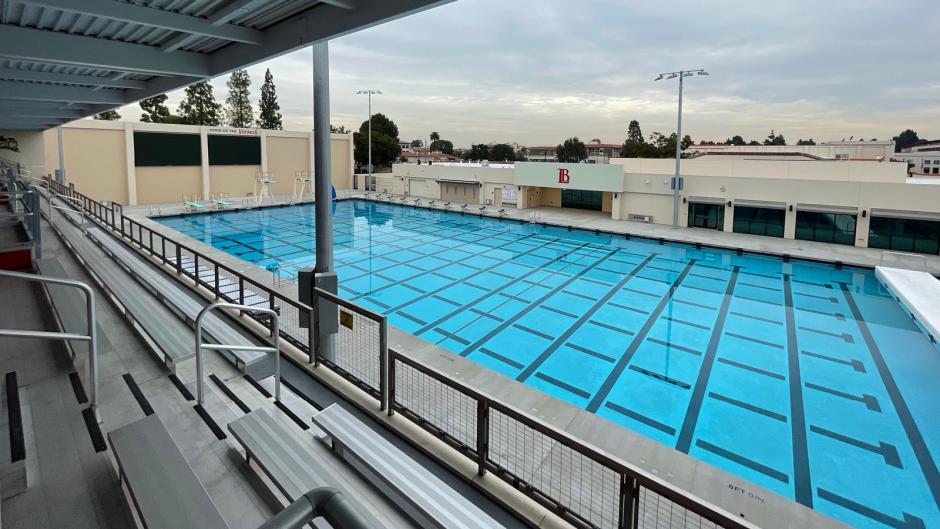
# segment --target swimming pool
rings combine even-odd
[[[940,401],[936,387],[940,377],[940,352],[880,285],[872,271],[669,243],[362,201],[343,201],[334,205],[335,257],[341,296],[388,315],[393,325],[527,384],[857,527],[940,527],[940,487],[935,454],[940,453]],[[277,265],[286,276],[314,262],[314,213],[311,205],[159,218],[161,223],[265,269]]]

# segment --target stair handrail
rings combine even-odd
[[[331,487],[322,487],[311,490],[296,500],[269,520],[258,527],[258,529],[300,529],[316,518],[323,517],[333,527],[337,529],[367,529],[374,526],[356,511],[341,491]]]
[[[0,277],[7,277],[48,284],[53,284],[76,288],[84,291],[86,303],[86,322],[88,331],[87,335],[73,333],[12,329],[0,329],[0,336],[39,339],[89,341],[89,393],[90,407],[96,418],[100,420],[98,416],[97,396],[98,376],[98,366],[97,343],[94,292],[88,284],[76,280],[9,271],[0,271]]]
[[[275,352],[275,402],[280,402],[281,386],[280,373],[279,314],[273,309],[223,302],[217,302],[202,308],[195,319],[195,344],[197,388],[197,402],[201,407],[204,403],[204,364],[203,349],[224,350],[234,350],[268,352]],[[270,315],[272,319],[272,333],[274,346],[249,346],[206,343],[202,343],[202,320],[208,313],[218,309],[229,309],[247,312],[256,312]]]

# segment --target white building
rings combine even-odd
[[[693,145],[684,151],[691,156],[748,156],[766,158],[790,159],[797,157],[820,160],[857,160],[880,161],[889,160],[894,153],[894,141],[864,141],[849,141],[825,142],[816,145],[748,145],[740,146],[723,144],[717,145]]]
[[[932,140],[919,143],[893,155],[894,160],[908,162],[908,172],[913,177],[940,177],[940,140]]]

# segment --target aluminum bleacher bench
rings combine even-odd
[[[96,227],[88,230],[89,237],[129,273],[138,279],[151,293],[170,307],[189,323],[194,324],[195,318],[206,303],[198,300],[180,284],[150,263],[144,260],[121,242],[106,234]],[[263,378],[270,374],[270,363],[266,361],[269,355],[265,352],[220,350],[225,355],[231,359],[237,368],[258,378]],[[218,343],[237,345],[256,345],[236,330],[217,314],[208,314],[204,320],[204,331]]]
[[[294,502],[312,489],[327,486],[343,489],[337,485],[333,473],[318,462],[318,456],[296,439],[294,432],[279,422],[263,409],[258,409],[230,423],[228,428],[232,435],[246,450],[246,459],[254,462],[288,502]],[[381,528],[385,527],[366,510],[357,505],[351,494],[345,495],[353,503],[357,511],[370,522],[370,527]]]
[[[313,416],[313,420],[327,435],[324,439],[342,458],[358,467],[368,469],[368,478],[380,480],[392,493],[392,499],[405,511],[412,515],[422,527],[434,527],[444,529],[466,529],[499,528],[504,527],[437,477],[358,419],[343,407],[334,404]]]
[[[181,453],[157,415],[151,415],[108,433],[108,437],[130,508],[134,514],[139,526],[148,529],[230,529],[211,498]]]

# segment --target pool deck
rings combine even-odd
[[[650,476],[690,492],[705,501],[764,529],[805,528],[846,528],[844,524],[766,489],[533,388],[417,337],[390,326],[388,341],[389,347],[497,399],[507,403],[631,465]],[[830,260],[852,255],[867,256],[857,262],[846,259],[844,263],[872,267],[880,263],[880,252],[849,247],[833,249],[832,245],[791,241],[702,230],[649,225],[601,218],[601,214],[555,208],[538,208],[539,222],[654,238],[660,238],[771,253],[775,250],[797,257],[796,249],[809,248],[801,257]],[[272,274],[238,258],[173,230],[147,217],[150,207],[125,208],[125,214],[149,228],[185,244],[263,284],[272,285]],[[645,514],[641,498],[641,517],[652,516],[642,527],[684,527],[685,522],[667,521],[685,519],[681,506],[659,507],[660,513]],[[507,210],[506,218],[529,220],[534,210]],[[391,427],[407,431],[411,424],[396,415],[393,419],[377,418],[388,422]],[[485,489],[493,486],[490,476],[474,477],[472,470],[464,475]],[[298,299],[297,285],[288,283],[275,290],[293,299]],[[160,207],[160,214],[168,215],[181,212],[179,208]],[[462,466],[456,459],[451,466],[458,469]],[[940,274],[940,256],[935,268]],[[448,410],[442,409],[441,416],[446,417]],[[772,248],[771,243],[786,243]],[[743,246],[750,239],[751,246]]]

